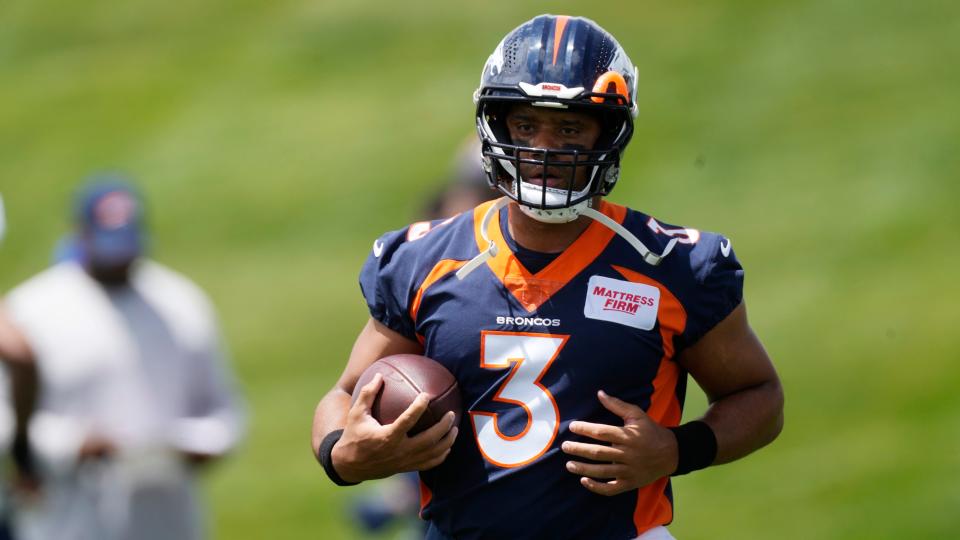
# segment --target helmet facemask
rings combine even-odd
[[[492,98],[478,99],[477,129],[481,134],[484,167],[491,185],[519,204],[524,213],[540,221],[551,223],[561,223],[575,220],[594,198],[608,194],[618,179],[621,152],[632,135],[632,124],[628,106],[604,109],[577,104],[533,103],[533,105],[588,113],[599,121],[601,131],[592,148],[542,148],[513,144],[505,120],[510,107],[523,101]],[[622,100],[622,96],[615,95],[615,99]]]

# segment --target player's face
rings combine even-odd
[[[519,104],[512,107],[507,114],[506,122],[513,144],[520,146],[562,150],[592,150],[601,132],[601,122],[592,115],[577,111],[552,109],[524,104]],[[524,181],[538,185],[545,184],[549,187],[567,188],[575,170],[573,186],[574,190],[581,190],[588,181],[590,167],[575,167],[563,166],[546,168],[546,179],[542,165],[521,163],[519,167],[520,174]],[[544,159],[543,153],[529,152],[520,152],[520,159]],[[573,155],[559,155],[555,156],[551,154],[550,161],[573,162]]]
[[[131,252],[118,257],[114,254],[105,254],[98,250],[89,232],[81,229],[79,233],[79,240],[85,256],[84,265],[90,275],[104,285],[122,285],[127,283],[131,269],[139,254]]]

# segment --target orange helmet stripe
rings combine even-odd
[[[555,25],[554,39],[553,58],[553,65],[556,65],[561,38],[569,17],[567,16],[558,16]]]
[[[592,91],[598,93],[615,93],[623,96],[626,102],[629,103],[629,92],[626,81],[621,73],[614,71],[609,71],[599,76],[593,87]],[[605,100],[599,97],[593,97],[592,102],[601,103]]]

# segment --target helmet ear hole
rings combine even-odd
[[[485,173],[489,174],[493,172],[494,166],[491,158],[487,156],[483,156],[482,161],[482,167]]]
[[[618,164],[608,167],[604,173],[603,182],[603,190],[605,194],[612,190],[619,178],[620,169]]]
[[[514,176],[507,171],[500,163],[497,159],[495,162],[495,168],[496,180],[498,185],[505,185],[508,189],[512,189],[512,185],[515,181]]]
[[[490,102],[482,105],[481,113],[487,124],[495,136],[497,141],[513,144],[513,142],[506,124],[506,116],[508,109],[508,104],[504,103]]]

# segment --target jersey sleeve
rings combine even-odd
[[[412,262],[409,251],[404,252],[399,250],[406,242],[406,229],[387,233],[376,240],[361,270],[359,280],[361,290],[368,307],[371,317],[393,330],[412,340],[416,340],[414,322],[409,313],[409,307],[415,275],[415,266]]]
[[[688,321],[683,340],[687,346],[695,343],[724,319],[742,302],[743,296],[744,271],[732,248],[730,240],[718,234],[705,234],[690,253],[690,261],[695,281],[695,297],[687,304]]]

